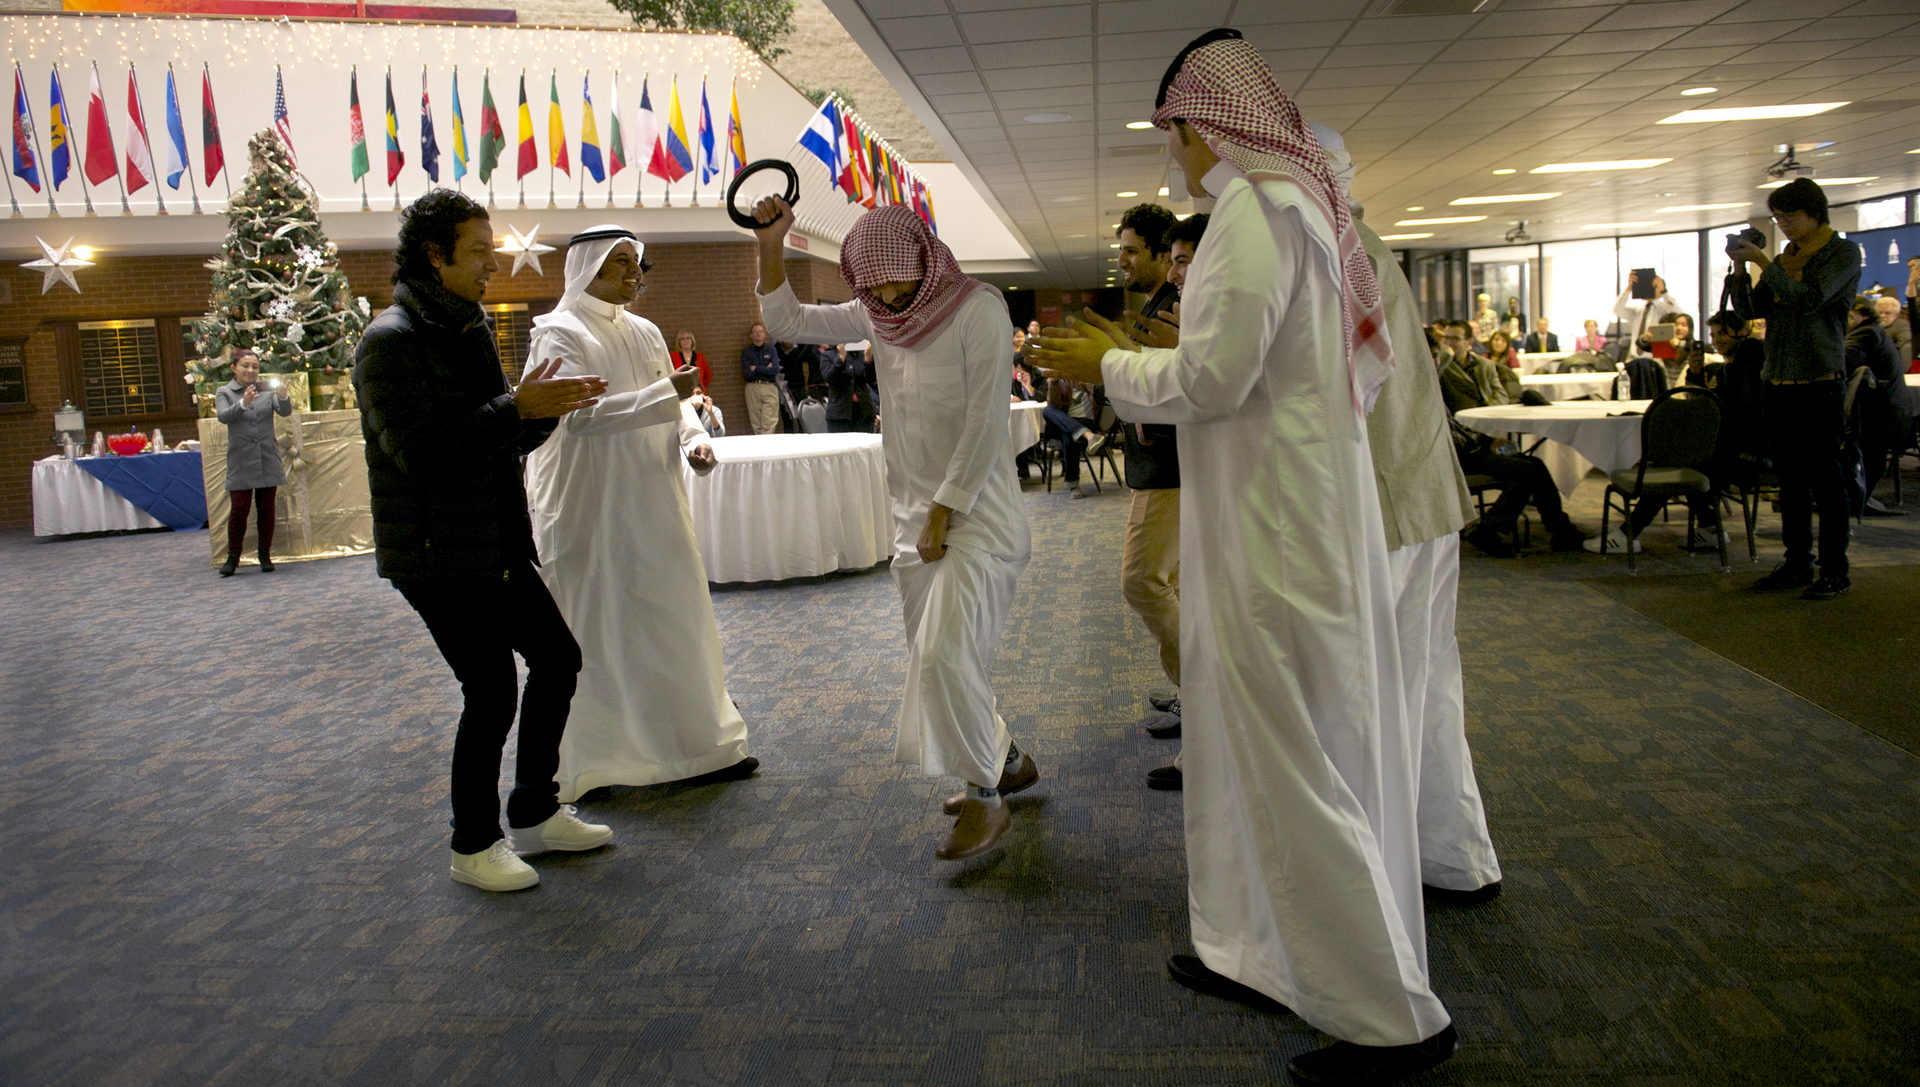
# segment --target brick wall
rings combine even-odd
[[[95,267],[78,271],[81,295],[61,285],[39,295],[40,274],[11,264],[0,267],[12,290],[13,303],[0,307],[0,338],[25,336],[31,413],[0,415],[0,528],[31,525],[31,461],[51,453],[52,415],[63,397],[52,322],[105,320],[203,313],[208,300],[207,256],[117,257],[106,254]],[[648,278],[649,290],[633,308],[660,326],[670,345],[678,330],[692,330],[714,369],[711,392],[731,423],[743,428],[746,415],[738,355],[759,312],[753,289],[757,276],[755,250],[751,242],[649,244],[646,255],[656,265]],[[486,302],[557,300],[564,285],[564,252],[543,255],[544,277],[527,270],[509,277],[506,266],[492,279]],[[356,294],[366,295],[376,313],[391,302],[391,253],[384,251],[343,252],[340,262]],[[788,261],[789,274],[806,280],[815,297],[841,301],[848,296],[835,266],[812,257]],[[190,420],[162,420],[170,442],[193,436]],[[89,431],[102,428],[89,419]]]

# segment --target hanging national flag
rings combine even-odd
[[[670,98],[668,120],[664,135],[672,181],[677,181],[694,170],[691,148],[677,93],[677,75],[670,84]]]
[[[858,127],[853,114],[850,110],[842,114],[840,126],[837,131],[837,152],[841,160],[841,170],[836,180],[838,186],[850,201],[860,201],[862,193],[858,175],[857,157],[855,150],[858,140]]]
[[[129,123],[127,132],[124,175],[127,193],[137,192],[152,180],[154,172],[151,160],[148,136],[139,100],[133,67],[130,63],[127,97]]]
[[[636,149],[639,154],[648,157],[647,174],[671,180],[667,165],[667,158],[659,137],[658,120],[651,106],[647,78],[643,76],[643,92],[637,115],[636,138]]]
[[[583,75],[583,97],[580,160],[582,167],[597,182],[603,182],[606,176],[602,160],[590,91],[590,78]]]
[[[297,168],[297,159],[292,141],[289,115],[286,106],[283,81],[280,69],[276,65],[276,90],[274,112],[274,129],[286,148],[289,157]]]
[[[385,125],[387,180],[390,187],[394,185],[404,166],[404,155],[399,144],[397,130],[397,117],[391,84],[391,74],[389,69],[386,76],[385,87]]]
[[[925,218],[930,229],[938,237],[939,231],[930,190],[923,190],[923,200],[925,211]]]
[[[524,70],[519,80],[517,178],[523,178],[537,167],[537,151],[529,108],[526,95]]]
[[[13,174],[26,181],[35,192],[40,191],[39,168],[34,154],[32,122],[29,114],[23,74],[16,63],[16,74],[12,136],[13,140]]]
[[[69,176],[71,161],[70,137],[65,114],[64,97],[56,66],[50,79],[49,123],[50,127],[49,152],[51,167],[51,183],[56,190]]]
[[[620,117],[618,98],[618,74],[616,73],[610,93],[610,125],[609,142],[607,147],[609,176],[615,176],[628,165],[628,155]]]
[[[224,157],[214,100],[210,82],[210,71],[203,66],[203,154],[205,183],[210,186],[212,181],[224,167]]]
[[[551,166],[570,176],[570,159],[564,129],[564,124],[557,92],[557,70],[550,74],[549,139],[549,158]]]
[[[740,118],[736,86],[731,89],[731,102],[728,137],[728,166],[727,170],[729,179],[738,174],[745,166],[744,133]]]
[[[716,144],[707,93],[706,80],[703,75],[701,95],[700,112],[698,124],[698,138],[702,156],[701,160],[700,179],[702,183],[710,183],[720,171],[720,164],[715,159]]]
[[[423,64],[421,110],[421,165],[432,181],[439,182],[439,158],[440,152],[433,123],[428,93],[426,68]]]
[[[843,125],[847,138],[845,146],[848,159],[843,177],[852,183],[848,193],[853,199],[868,207],[873,207],[873,201],[869,175],[866,167],[864,138],[851,112],[843,116]]]
[[[88,181],[97,186],[109,178],[118,177],[118,167],[96,62],[92,67],[90,79],[86,141],[85,173]]]
[[[826,168],[829,178],[837,178],[840,172],[840,163],[838,159],[839,113],[833,97],[829,96],[823,102],[797,140],[801,147],[819,160]]]
[[[462,179],[468,171],[468,155],[466,142],[464,121],[458,85],[457,66],[452,76],[452,141],[454,161],[454,177],[456,182]]]
[[[364,130],[363,117],[357,87],[357,67],[350,72],[349,134],[350,138],[350,168],[353,181],[358,182],[370,169],[368,152]]]
[[[500,155],[506,145],[503,127],[490,91],[490,70],[483,72],[483,93],[478,165],[478,176],[482,184],[488,183],[500,160]]]
[[[166,122],[169,138],[166,171],[166,180],[169,186],[178,191],[182,175],[188,170],[188,153],[173,71],[169,64],[166,86]]]

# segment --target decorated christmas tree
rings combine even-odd
[[[208,315],[192,323],[193,340],[200,358],[189,362],[189,379],[223,383],[231,379],[232,351],[248,347],[259,353],[263,373],[312,374],[316,384],[332,384],[334,379],[316,376],[349,370],[354,347],[368,320],[368,301],[351,296],[348,280],[338,267],[338,251],[321,230],[316,198],[310,186],[297,173],[285,148],[272,130],[263,130],[249,141],[250,166],[241,190],[228,204],[229,231],[216,258],[206,263],[213,276]]]

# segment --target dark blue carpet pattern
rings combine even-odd
[[[1300,1021],[1195,996],[1165,979],[1165,957],[1187,948],[1180,798],[1141,787],[1175,748],[1138,732],[1146,692],[1163,686],[1150,640],[1122,604],[1116,582],[1124,493],[1075,502],[1029,489],[1037,546],[995,670],[1003,715],[1043,768],[1001,851],[960,865],[935,861],[947,788],[892,762],[892,719],[905,662],[897,602],[885,571],[714,595],[731,675],[763,772],[745,784],[621,789],[583,813],[616,828],[609,850],[535,858],[544,883],[529,893],[490,896],[447,879],[445,773],[459,693],[416,618],[360,557],[215,578],[191,532],[43,543],[0,536],[1,809],[12,832],[0,898],[0,1082],[12,1085],[363,1084],[1264,1084],[1284,1081],[1287,1058],[1326,1040]],[[1507,884],[1504,897],[1480,909],[1432,908],[1428,924],[1435,986],[1457,1016],[1463,1050],[1420,1084],[1920,1083],[1920,761],[1577,583],[1577,556],[1467,559],[1461,614],[1473,740]]]

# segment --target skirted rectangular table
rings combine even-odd
[[[68,460],[61,455],[43,459],[33,464],[32,483],[35,535],[44,536],[124,530],[170,528],[180,531],[199,529],[207,520],[207,505],[202,484],[202,457],[196,450]]]
[[[685,480],[693,526],[710,583],[773,581],[867,568],[892,555],[893,526],[880,436],[873,433],[747,435],[711,439],[719,464],[704,478],[686,467]]]

